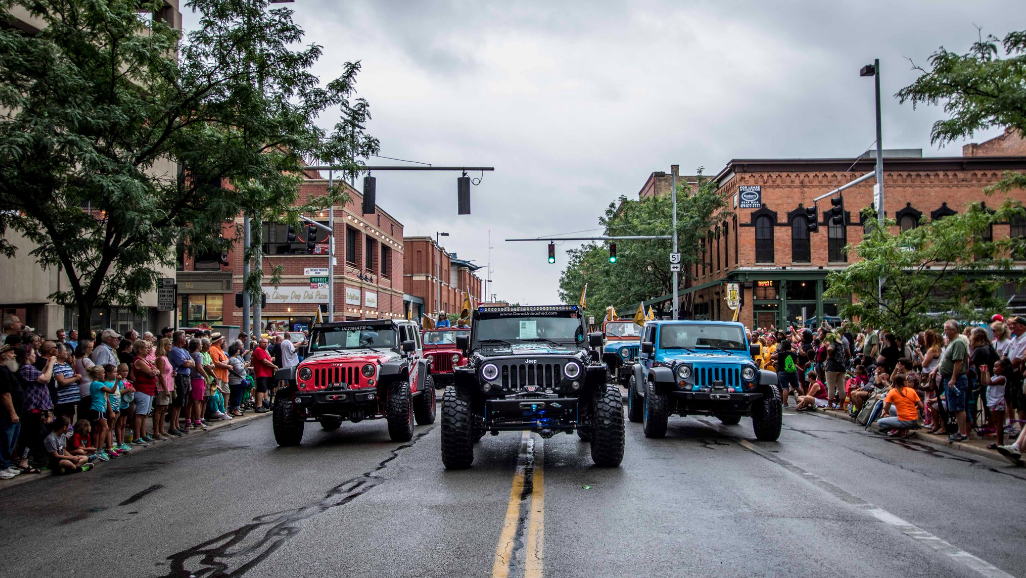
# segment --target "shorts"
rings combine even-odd
[[[153,406],[158,407],[164,407],[169,406],[172,400],[172,396],[170,392],[164,392],[158,391],[154,397],[153,402]]]
[[[86,414],[90,422],[95,424],[97,422],[101,420],[106,420],[107,412],[102,412],[94,409],[90,409]]]
[[[988,399],[987,409],[991,411],[1006,411],[1006,403],[1004,398],[996,400],[992,400]]]
[[[135,395],[136,415],[149,415],[152,406],[153,396],[140,392],[136,392]]]
[[[824,408],[829,406],[829,401],[826,399],[819,398],[815,398],[815,403],[816,407],[820,408]]]
[[[800,388],[799,378],[797,372],[793,373],[779,372],[777,374],[779,387],[782,392],[786,389],[796,390]]]
[[[176,375],[174,379],[175,387],[175,397],[172,403],[172,407],[185,407],[187,403],[191,401],[191,375]]]
[[[968,391],[968,379],[964,374],[956,378],[956,387],[952,388],[950,384],[950,376],[944,378],[946,404],[949,412],[962,412],[966,410]]]
[[[271,386],[272,381],[273,377],[256,377],[256,384],[255,388],[257,392],[262,393],[268,392]]]
[[[207,387],[204,379],[200,378],[191,380],[191,396],[194,401],[202,401],[205,397]]]

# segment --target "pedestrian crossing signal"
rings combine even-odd
[[[610,243],[609,250],[609,263],[617,263],[617,252],[616,243]]]
[[[556,259],[555,258],[555,244],[550,242],[548,246],[548,261],[550,264],[554,264]]]

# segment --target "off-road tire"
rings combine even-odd
[[[577,435],[584,442],[592,442],[592,428],[594,410],[593,405],[593,401],[585,396],[579,398]]]
[[[644,398],[636,393],[636,377],[630,376],[628,383],[628,405],[627,412],[629,421],[636,423],[642,423],[644,414]]]
[[[473,446],[476,440],[474,430],[470,396],[457,390],[455,386],[447,386],[443,395],[441,414],[441,449],[443,466],[447,469],[466,469],[472,465],[474,458]]]
[[[320,425],[324,431],[333,431],[338,429],[341,425],[341,420],[336,418],[322,418],[320,421]]]
[[[278,445],[284,447],[300,445],[304,432],[304,421],[296,417],[293,410],[293,399],[280,394],[275,401],[272,412],[272,427],[275,440]]]
[[[597,466],[604,467],[618,467],[621,463],[624,455],[625,439],[625,430],[623,404],[618,385],[607,385],[604,390],[597,393],[594,403],[594,409],[591,448],[592,459]]]
[[[436,416],[436,401],[433,376],[427,375],[422,392],[419,397],[414,399],[414,414],[417,425],[429,425],[435,422]]]
[[[739,424],[742,416],[734,415],[717,415],[716,417],[725,425],[735,425]]]
[[[412,439],[414,430],[414,415],[408,381],[395,381],[389,384],[386,414],[389,435],[392,441],[405,442]]]
[[[779,389],[774,385],[767,385],[771,394],[753,404],[752,415],[753,427],[756,438],[761,441],[775,441],[779,438],[782,427],[782,407]]]
[[[643,426],[645,436],[649,438],[661,438],[665,437],[668,422],[670,401],[668,396],[657,391],[655,384],[650,381],[646,384],[647,390],[644,399]]]

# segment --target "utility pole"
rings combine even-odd
[[[671,191],[672,213],[673,239],[673,247],[672,251],[675,255],[678,251],[677,218],[676,171],[671,170]],[[679,319],[678,271],[672,271],[672,318],[675,320]]]
[[[883,229],[885,221],[884,192],[883,157],[882,136],[881,107],[880,68],[879,59],[875,59],[874,64],[875,80],[876,122],[876,178],[878,190],[879,207],[878,208],[878,225]],[[883,277],[878,280],[878,301],[883,308],[882,292]]]
[[[263,240],[261,219],[260,221],[259,217],[253,219],[253,224],[261,233],[261,242],[255,245],[256,252],[254,260],[254,264],[255,272],[258,276],[260,280],[260,297],[256,299],[253,305],[253,323],[256,329],[258,338],[262,335],[263,331],[262,326],[262,317],[261,313],[262,309],[263,294],[262,285],[262,244]]]
[[[250,274],[250,254],[249,256],[251,241],[251,220],[248,212],[246,212],[244,218],[243,262],[242,271],[242,325],[241,329],[243,334],[247,335],[247,339],[251,337],[250,314],[250,297],[249,293],[246,289],[246,283]]]
[[[442,255],[441,248],[439,242],[440,236],[449,236],[449,233],[445,232],[436,232],[436,282],[437,286],[436,295],[436,317],[441,310],[440,301],[441,281],[440,276],[440,263]]]
[[[328,226],[331,231],[329,234],[329,289],[328,318],[329,322],[334,322],[335,298],[335,264],[336,259],[335,252],[334,219],[333,211],[334,203],[330,202],[328,212],[328,218],[329,222]],[[330,198],[333,183],[333,171],[329,169],[328,190]]]

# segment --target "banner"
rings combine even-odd
[[[738,310],[740,303],[740,298],[739,283],[728,283],[726,290],[726,299],[729,310]]]
[[[269,286],[262,286],[262,292],[267,295],[266,303],[285,304],[310,303],[328,303],[329,297],[327,289],[312,289],[307,286],[281,286],[277,287]]]

